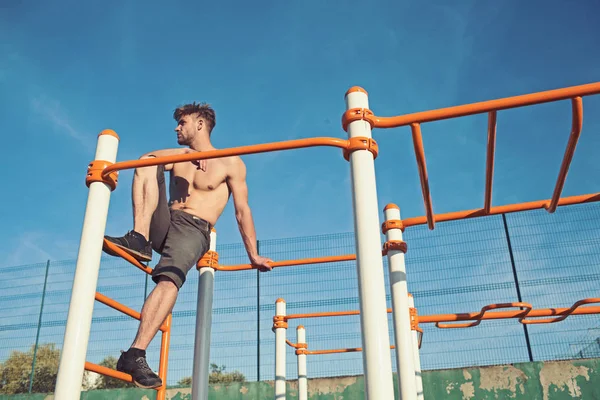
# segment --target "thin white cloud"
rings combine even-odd
[[[88,151],[93,149],[92,143],[89,138],[73,127],[71,122],[67,115],[66,111],[61,106],[59,101],[46,95],[41,95],[31,99],[31,105],[34,111],[51,123],[55,131],[66,135],[75,140],[85,147]]]
[[[8,266],[23,265],[33,263],[43,262],[49,259],[57,259],[50,251],[38,244],[41,243],[48,243],[48,241],[44,239],[44,233],[33,231],[29,231],[20,235],[16,243],[18,243],[8,255],[4,259],[3,265]]]

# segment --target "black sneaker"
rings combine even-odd
[[[133,383],[140,388],[149,389],[154,389],[162,386],[162,379],[150,369],[146,361],[144,350],[136,349],[130,349],[127,351],[122,353],[117,363],[117,370],[131,375],[133,379]]]
[[[105,239],[135,257],[139,261],[151,261],[152,257],[152,251],[151,242],[147,241],[144,236],[137,232],[132,230],[122,237],[116,237],[104,236]],[[108,255],[118,256],[118,255],[103,245],[103,249]]]

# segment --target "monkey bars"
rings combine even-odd
[[[361,120],[367,121],[372,128],[392,128],[410,125],[420,178],[426,216],[414,220],[421,222],[424,218],[430,229],[434,229],[435,222],[444,220],[465,218],[474,214],[483,216],[501,212],[492,208],[491,204],[495,149],[497,112],[502,110],[570,99],[572,104],[572,127],[568,142],[551,199],[530,204],[528,208],[515,208],[514,211],[521,211],[536,208],[544,208],[552,214],[561,203],[560,198],[572,158],[582,129],[583,113],[582,97],[600,93],[600,82],[506,98],[440,109],[393,117],[376,117],[370,109],[362,107],[352,108],[346,111],[341,119],[344,130],[350,122]],[[467,211],[453,215],[445,214],[438,216],[434,214],[428,179],[425,155],[421,132],[421,127],[423,123],[479,114],[488,112],[488,134],[484,207],[480,210]],[[353,90],[366,92],[361,88],[353,88]],[[598,196],[598,194],[588,196]]]

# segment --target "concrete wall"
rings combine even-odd
[[[475,399],[554,400],[571,399],[600,400],[600,359],[578,360],[579,361],[522,363],[511,365],[423,372],[425,400],[468,400]],[[353,377],[313,379],[309,380],[309,400],[364,400],[364,381],[362,376]],[[246,384],[214,385],[210,389],[209,400],[247,400],[274,399],[273,382],[251,382]],[[132,388],[84,392],[80,400],[155,400],[155,391]],[[191,400],[190,388],[170,389],[166,399],[173,400]],[[12,396],[0,395],[0,400],[54,400],[52,395]],[[288,382],[288,400],[297,399],[297,385],[293,382]]]

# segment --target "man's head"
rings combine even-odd
[[[180,145],[190,145],[198,134],[205,134],[209,137],[216,124],[216,116],[214,111],[208,104],[204,103],[199,104],[195,103],[187,104],[177,108],[174,112],[173,117],[177,123],[175,130],[177,133],[177,140]]]

